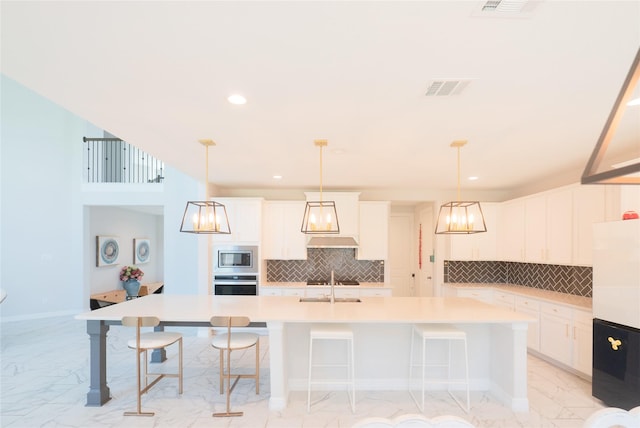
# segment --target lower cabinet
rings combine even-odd
[[[540,352],[540,304],[537,300],[521,296],[515,296],[515,311],[523,313],[535,318],[535,322],[529,324],[528,329],[527,344],[528,348]]]
[[[518,293],[506,292],[500,289],[468,287],[464,288],[444,286],[444,296],[468,297],[529,315],[537,321],[529,323],[527,337],[527,347],[549,358],[589,376],[592,376],[592,312],[565,305],[529,297]]]

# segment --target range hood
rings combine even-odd
[[[357,248],[358,244],[356,240],[352,237],[344,236],[314,236],[309,240],[307,244],[307,248]]]

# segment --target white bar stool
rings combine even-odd
[[[341,324],[319,324],[317,325],[312,325],[310,329],[309,354],[308,393],[307,407],[307,411],[310,412],[311,400],[311,391],[312,385],[344,385],[348,386],[347,393],[349,396],[352,412],[355,412],[355,391],[354,368],[354,356],[353,331],[349,326]],[[313,364],[313,347],[314,341],[342,341],[346,343],[347,361],[343,364]],[[313,380],[313,369],[318,367],[331,368],[347,368],[347,376],[345,380],[331,379]],[[349,395],[348,389],[352,389]]]
[[[468,413],[470,409],[469,380],[468,359],[466,333],[452,325],[448,324],[415,324],[412,329],[411,349],[409,373],[409,392],[414,400],[420,411],[424,411],[425,386],[427,382],[434,383],[447,384],[449,394],[464,411]],[[446,362],[427,364],[427,340],[448,341]],[[455,341],[462,342],[464,349],[464,378],[451,378],[452,344]],[[413,373],[414,367],[421,367],[421,397],[419,401],[412,390]],[[429,367],[443,367],[447,369],[447,379],[426,379],[426,369]],[[464,385],[466,389],[466,408],[459,398],[454,395],[451,389],[451,385]],[[414,361],[415,343],[416,337],[422,340],[422,354],[421,361]]]

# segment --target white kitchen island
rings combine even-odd
[[[409,388],[408,367],[412,323],[452,323],[467,332],[469,349],[469,364],[471,389],[490,391],[515,411],[528,411],[526,342],[528,323],[534,321],[531,317],[471,299],[452,297],[363,297],[359,303],[300,302],[296,296],[211,296],[155,294],[78,315],[77,319],[86,320],[91,349],[90,387],[87,397],[87,406],[99,406],[110,400],[109,389],[106,383],[106,346],[107,332],[110,325],[119,325],[122,316],[157,316],[161,321],[161,326],[208,326],[212,315],[246,315],[254,322],[266,322],[269,336],[270,384],[270,409],[286,408],[289,390],[306,390],[308,347],[308,331],[310,323],[348,323],[354,328],[356,389],[361,390],[405,390]]]

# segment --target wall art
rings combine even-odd
[[[142,238],[134,238],[133,243],[134,241],[134,259],[133,264],[141,264],[149,262],[150,252],[150,240]]]
[[[119,253],[119,243],[117,237],[107,236],[96,236],[96,263],[97,267],[110,266],[118,263]]]

